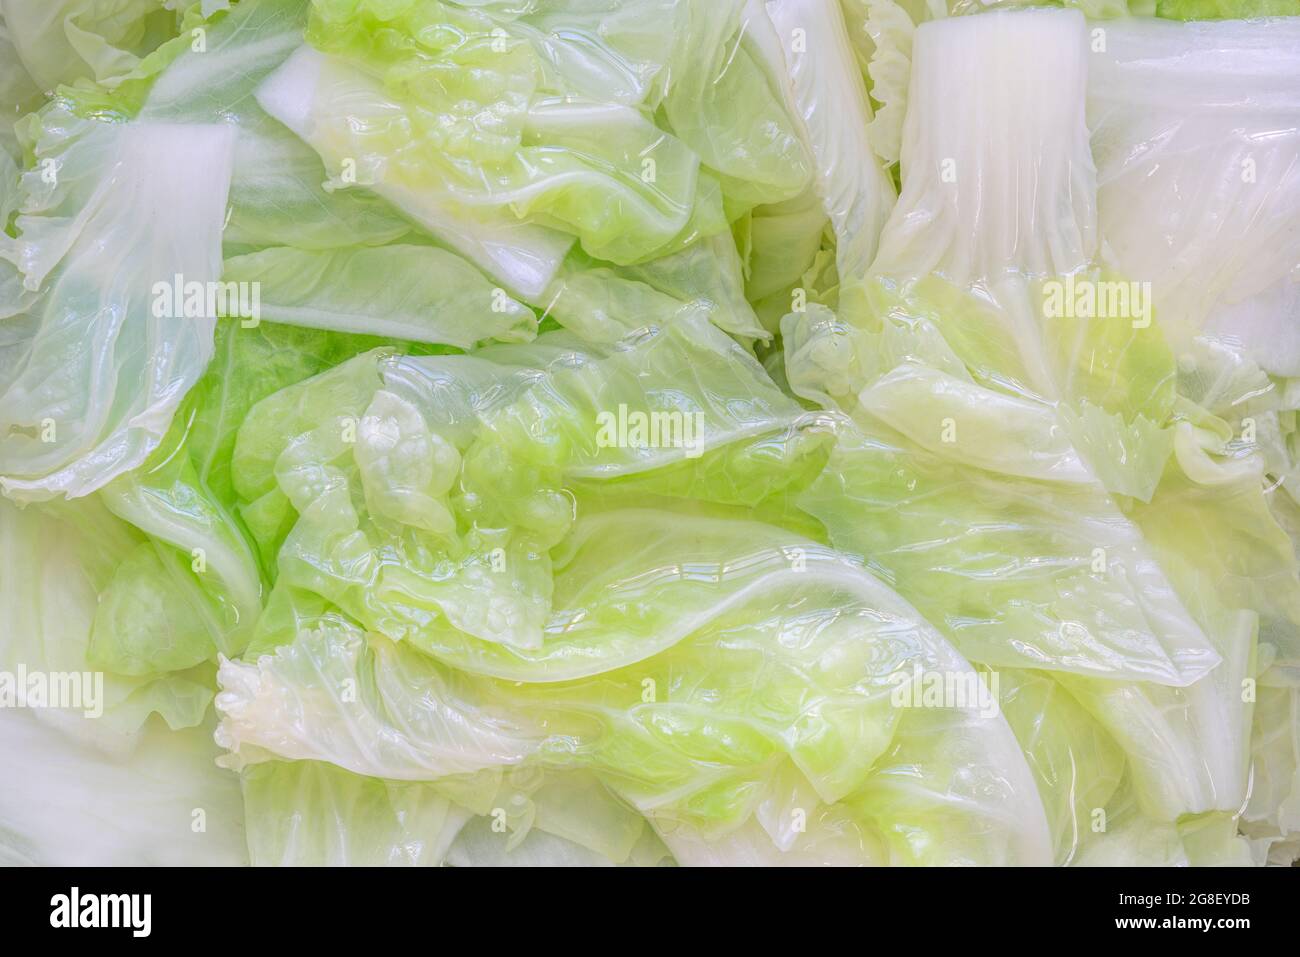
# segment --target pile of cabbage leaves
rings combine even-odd
[[[0,680],[17,688],[0,714],[0,862],[41,864],[1122,865],[1290,864],[1300,852],[1300,10],[1292,0],[1071,0],[1061,6],[960,0],[208,0],[0,0]],[[95,713],[40,700],[20,676],[102,675]]]

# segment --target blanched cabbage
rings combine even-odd
[[[1300,16],[1292,1],[1027,3],[927,0],[242,0],[232,3],[0,3],[0,863],[375,866],[1161,865],[1290,864],[1300,852],[1300,297]]]

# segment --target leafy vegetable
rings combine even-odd
[[[173,413],[212,355],[212,318],[204,315],[188,317],[159,291],[180,276],[193,283],[213,283],[220,275],[220,235],[231,172],[233,137],[225,125],[103,124],[81,120],[60,109],[45,114],[35,152],[41,166],[24,174],[25,200],[13,256],[28,289],[43,292],[28,314],[22,358],[6,366],[0,445],[0,485],[8,495],[29,499],[84,495],[140,464],[166,431]]]
[[[1187,865],[1291,864],[1300,848],[1300,419],[1300,349],[1296,334],[1300,18],[1287,3],[904,0],[256,0],[0,3],[0,745],[0,863],[348,866]]]

